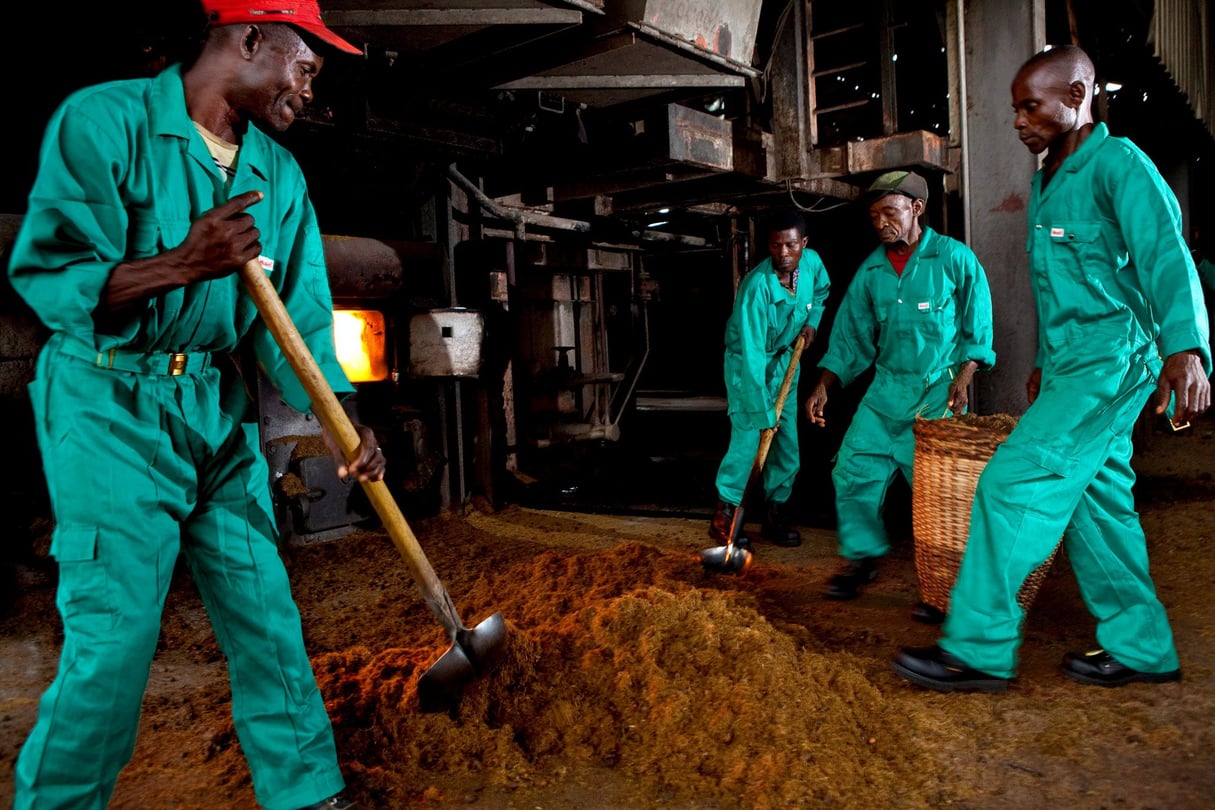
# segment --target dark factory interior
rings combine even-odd
[[[362,417],[381,436],[391,466],[390,485],[411,517],[464,508],[471,501],[644,514],[668,512],[707,517],[714,503],[713,474],[729,437],[721,365],[724,328],[739,277],[766,255],[754,223],[772,206],[795,206],[807,214],[809,245],[821,255],[833,279],[822,335],[857,264],[876,244],[867,221],[851,202],[878,173],[912,167],[930,179],[929,223],[961,239],[967,227],[961,182],[955,3],[870,0],[851,2],[744,0],[711,4],[633,0],[465,0],[454,2],[330,0],[322,4],[329,25],[365,49],[365,57],[331,57],[316,84],[316,101],[281,139],[303,167],[324,235],[336,308],[360,312],[359,328],[379,340],[378,357],[359,386]],[[188,54],[204,23],[191,0],[29,7],[32,22],[6,26],[8,170],[0,202],[7,251],[35,172],[41,128],[66,93],[93,82],[149,74]],[[1049,1],[1042,6],[1045,42],[1076,42],[1093,54],[1104,93],[1098,108],[1115,133],[1130,136],[1150,154],[1183,162],[1189,189],[1210,188],[1215,141],[1148,43],[1151,2]],[[3,501],[6,556],[22,559],[45,505],[24,385],[40,333],[6,286],[0,304],[5,321],[3,415],[11,426]],[[277,488],[284,534],[302,543],[337,536],[369,514],[357,492],[324,466],[292,460],[280,439],[317,430],[263,389],[258,403],[265,447],[278,481],[289,472],[304,484],[298,493]],[[803,428],[797,521],[832,527],[830,462],[864,387],[864,380],[838,394],[828,429]],[[1207,191],[1188,200],[1187,216],[1195,223],[1210,216]],[[803,359],[803,389],[826,343],[817,341]],[[980,408],[1014,408],[979,390]],[[1008,56],[1009,73],[1026,54]]]

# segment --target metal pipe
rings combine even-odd
[[[671,243],[696,247],[703,247],[708,245],[706,238],[647,229],[633,232],[635,238],[641,241]]]
[[[963,240],[968,246],[971,242],[971,227],[972,217],[969,187],[970,166],[968,134],[967,65],[964,0],[954,0],[954,5],[958,54],[958,92],[960,97],[956,100],[960,110],[959,123],[960,165],[959,191],[963,204]]]
[[[450,164],[447,170],[448,176],[463,190],[477,200],[481,207],[497,218],[514,222],[518,229],[530,226],[583,233],[589,233],[591,228],[588,222],[557,217],[529,212],[503,206],[488,196],[475,184],[457,170],[455,164]]]
[[[618,426],[624,411],[635,390],[641,374],[646,364],[650,351],[650,336],[648,316],[648,303],[643,299],[640,303],[643,325],[643,352],[624,396],[616,410],[616,415],[612,421],[611,426],[618,436],[619,432]]]

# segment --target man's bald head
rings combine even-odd
[[[1073,45],[1063,45],[1039,52],[1024,63],[1017,73],[1018,78],[1036,75],[1040,78],[1046,78],[1062,87],[1066,87],[1078,82],[1086,88],[1086,102],[1091,103],[1093,89],[1095,85],[1095,68],[1091,59],[1083,49]]]
[[[1058,161],[1070,154],[1087,135],[1094,123],[1092,106],[1095,73],[1092,61],[1082,49],[1074,46],[1062,46],[1037,54],[1024,63],[1013,80],[1011,88],[1012,104],[1015,113],[1014,126],[1022,143],[1034,154],[1046,152]]]

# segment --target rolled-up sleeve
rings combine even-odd
[[[959,250],[955,259],[959,272],[956,284],[957,306],[958,311],[957,362],[974,361],[984,368],[994,367],[996,357],[993,347],[992,305],[989,287],[984,270],[975,255],[969,250]]]

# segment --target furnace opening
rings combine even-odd
[[[360,310],[348,309],[334,311],[334,334],[337,356],[339,361],[351,383],[382,381],[389,377],[386,346],[385,315],[377,310]]]

